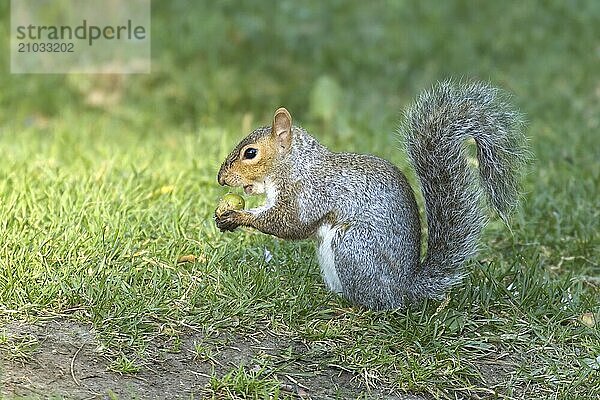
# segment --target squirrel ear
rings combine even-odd
[[[273,133],[276,137],[278,144],[278,149],[281,151],[287,151],[291,145],[292,135],[292,118],[289,112],[285,108],[281,107],[276,110],[274,116],[272,129]]]

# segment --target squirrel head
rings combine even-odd
[[[256,129],[240,142],[228,156],[221,166],[217,178],[219,184],[235,187],[243,187],[246,194],[257,194],[264,193],[266,180],[274,171],[282,158],[290,151],[292,142],[292,118],[289,112],[284,108],[280,108],[275,111],[271,127],[264,127]]]

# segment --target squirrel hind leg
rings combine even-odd
[[[334,266],[341,288],[341,295],[354,304],[360,304],[374,310],[394,309],[402,307],[414,298],[407,284],[410,267],[398,265],[400,261],[396,254],[399,249],[392,248],[388,243],[372,236],[372,232],[352,228],[340,235],[339,240],[331,241]]]

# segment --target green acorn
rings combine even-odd
[[[231,210],[240,210],[244,209],[245,205],[244,199],[240,196],[234,193],[228,193],[220,200],[216,209],[215,214],[219,217],[225,212]]]

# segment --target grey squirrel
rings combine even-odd
[[[418,208],[413,191],[402,172],[390,162],[371,155],[331,152],[300,127],[292,125],[292,117],[284,107],[275,111],[272,125],[256,129],[240,142],[226,158],[218,173],[218,184],[244,188],[247,194],[267,193],[265,206],[247,210],[230,210],[214,218],[220,231],[231,231],[240,226],[252,227],[264,233],[285,239],[316,238],[318,259],[323,277],[328,288],[351,301],[373,309],[394,309],[424,298],[440,299],[448,289],[459,283],[464,274],[463,263],[476,254],[479,235],[487,220],[483,203],[484,197],[504,221],[518,201],[520,173],[529,153],[522,130],[522,116],[508,104],[499,90],[485,83],[458,83],[444,81],[423,92],[406,112],[404,125],[399,129],[410,161],[416,172],[424,198],[428,230],[427,253],[421,260],[421,232]],[[466,139],[474,139],[477,149],[478,169],[469,167],[465,146]]]

